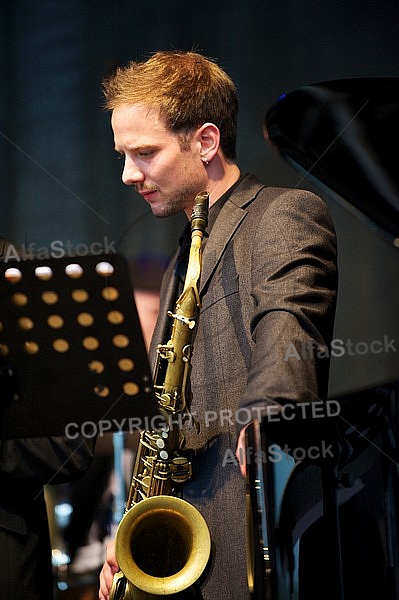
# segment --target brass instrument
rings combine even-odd
[[[154,378],[154,387],[160,413],[164,417],[165,425],[158,431],[142,430],[132,477],[125,513],[118,527],[115,540],[115,552],[121,571],[115,575],[110,600],[147,600],[178,593],[191,587],[198,579],[205,568],[210,556],[210,534],[205,520],[195,507],[182,499],[173,495],[176,485],[187,481],[191,476],[191,462],[180,453],[185,443],[181,424],[190,418],[191,392],[190,381],[191,359],[195,327],[198,319],[200,306],[198,287],[202,261],[201,247],[207,224],[209,197],[208,192],[202,192],[196,196],[191,219],[191,244],[183,291],[176,304],[174,313],[167,312],[173,320],[171,338],[166,344],[157,346],[158,355]]]

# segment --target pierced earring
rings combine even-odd
[[[209,165],[209,160],[205,159],[207,158],[202,157],[202,160],[204,164]]]

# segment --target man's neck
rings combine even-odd
[[[237,182],[240,176],[240,170],[236,164],[228,163],[224,165],[224,170],[223,177],[218,179],[213,180],[211,172],[209,175],[209,187],[208,191],[210,195],[210,206],[216,202],[233,184]]]
[[[207,182],[204,186],[203,191],[207,191],[209,194],[209,206],[211,206],[231,187],[237,182],[240,177],[240,170],[236,163],[227,162],[218,156],[215,156],[207,167]],[[191,216],[191,208],[185,211],[188,219],[190,220]]]

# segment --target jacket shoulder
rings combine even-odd
[[[325,203],[318,195],[311,191],[304,189],[284,187],[269,186],[261,182],[256,175],[250,174],[246,174],[231,195],[230,201],[237,206],[243,209],[249,208],[252,205],[256,206],[261,204],[265,208],[267,204],[286,205],[292,205],[304,203],[309,203],[325,207]]]

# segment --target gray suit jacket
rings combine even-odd
[[[200,291],[202,305],[192,359],[192,410],[201,427],[199,435],[191,428],[186,433],[186,446],[194,450],[192,481],[183,486],[184,497],[200,509],[210,526],[214,549],[213,560],[202,587],[203,599],[213,600],[219,596],[225,600],[248,599],[245,559],[245,497],[244,482],[234,458],[238,430],[255,417],[266,417],[270,406],[313,401],[326,397],[329,360],[328,346],[332,338],[337,284],[335,235],[331,220],[322,200],[308,191],[266,187],[249,174],[233,190],[214,220],[214,207],[210,209],[210,234],[204,246]],[[161,312],[153,339],[153,354],[155,344],[166,341],[169,322],[165,309],[173,307],[176,284],[173,260],[165,276],[161,294]],[[306,442],[307,434],[302,426],[294,442]]]

